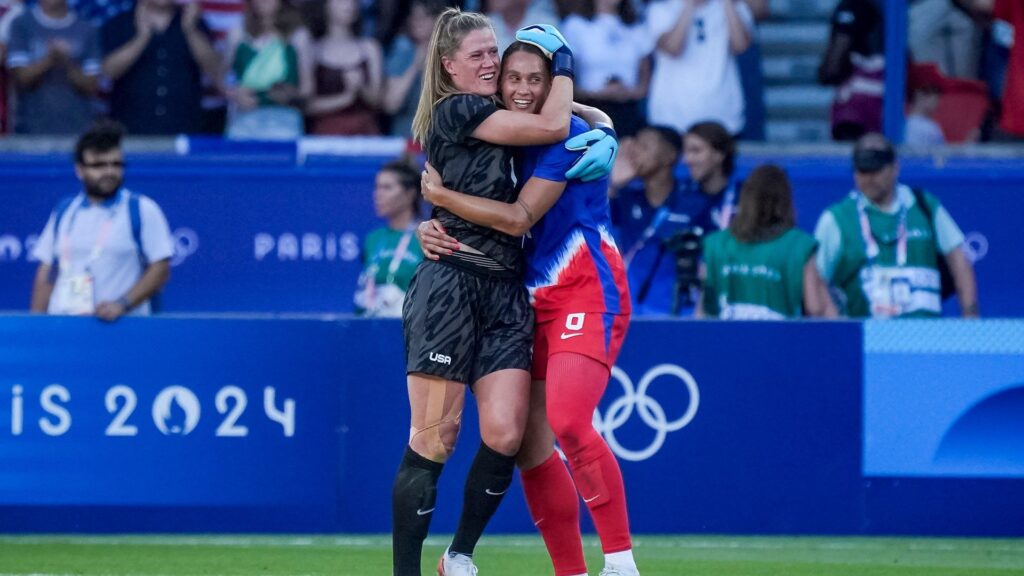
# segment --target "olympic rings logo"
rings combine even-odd
[[[595,410],[593,421],[596,429],[603,436],[614,453],[621,458],[630,461],[643,461],[657,453],[664,443],[668,433],[682,429],[694,419],[699,407],[699,391],[696,381],[690,373],[681,367],[673,364],[660,364],[647,371],[636,388],[628,375],[617,366],[612,368],[611,377],[623,387],[624,395],[612,402],[603,417],[599,410]],[[653,381],[662,376],[673,376],[679,379],[686,388],[689,395],[689,401],[686,409],[680,417],[674,420],[668,420],[665,409],[659,402],[647,394],[649,388]],[[639,450],[633,450],[623,446],[615,436],[615,432],[633,416],[634,409],[645,424],[656,432],[654,438],[648,446]]]
[[[965,235],[963,247],[965,254],[971,263],[976,263],[985,258],[989,250],[989,243],[987,237],[983,234],[979,232],[970,232]]]
[[[199,239],[198,235],[193,229],[182,227],[173,231],[172,236],[174,244],[173,249],[173,254],[171,260],[171,266],[177,266],[182,264],[186,259],[197,251],[199,247]]]

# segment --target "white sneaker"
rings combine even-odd
[[[438,566],[438,576],[476,576],[478,572],[477,568],[473,563],[471,557],[461,554],[449,554],[449,549],[446,549],[439,561]]]
[[[628,568],[613,566],[607,566],[600,572],[600,576],[639,576],[639,571],[635,568]]]

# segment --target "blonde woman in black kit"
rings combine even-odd
[[[446,211],[435,209],[433,215],[460,244],[459,249],[437,261],[424,261],[417,270],[404,303],[403,317],[411,419],[410,439],[395,481],[393,496],[394,575],[403,576],[419,575],[422,547],[434,508],[437,479],[445,462],[452,453],[460,427],[466,384],[471,386],[477,402],[482,440],[465,484],[463,511],[455,538],[438,565],[438,573],[447,576],[476,575],[471,556],[484,528],[508,490],[526,424],[529,399],[533,314],[522,279],[523,259],[520,239],[466,221]],[[494,98],[499,83],[499,53],[493,29],[484,15],[449,8],[437,19],[427,54],[421,96],[412,131],[447,186],[474,195],[512,203],[516,198],[509,146],[556,143],[568,135],[572,103],[572,58],[567,48],[554,56],[556,78],[550,95],[539,115],[526,115],[499,109]],[[534,35],[557,44],[550,33],[538,28]]]

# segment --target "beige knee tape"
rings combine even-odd
[[[428,389],[427,405],[424,420],[424,427],[419,429],[414,426],[410,426],[410,445],[417,436],[424,434],[423,440],[426,444],[426,448],[431,455],[448,458],[454,448],[454,443],[450,446],[446,445],[441,435],[441,429],[443,424],[449,423],[458,428],[461,422],[461,410],[453,415],[445,414],[445,400],[447,385],[443,380],[430,385]]]

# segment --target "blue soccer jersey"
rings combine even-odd
[[[670,238],[684,231],[700,229],[704,235],[725,228],[736,210],[741,182],[733,179],[721,193],[710,196],[702,192],[693,180],[677,178],[671,193],[661,206],[653,207],[647,201],[643,181],[639,179],[630,182],[620,190],[611,207],[617,236],[627,267],[634,313],[647,315],[670,314],[674,300],[677,276],[675,256],[666,248]]]
[[[566,310],[590,313],[629,314],[630,308],[628,285],[622,260],[612,235],[607,192],[609,179],[604,178],[591,182],[569,181],[562,195],[542,219],[534,225],[526,242],[527,271],[526,280],[536,312],[538,324]],[[526,147],[520,151],[519,182],[524,183],[532,176],[555,182],[566,182],[565,173],[579,157],[580,153],[567,150],[562,141],[552,145]],[[573,116],[569,138],[590,130],[582,119]]]

